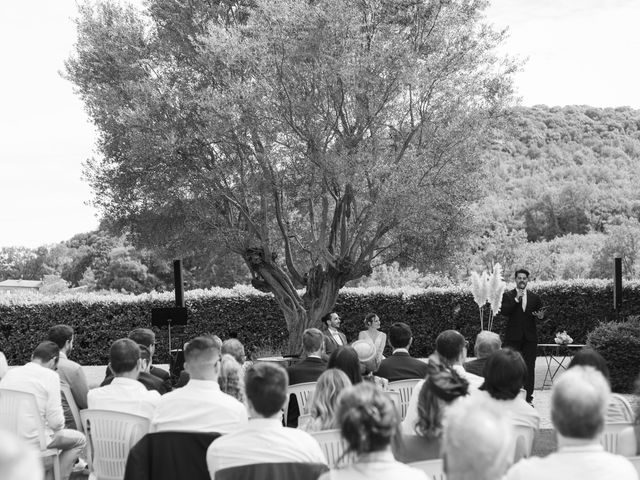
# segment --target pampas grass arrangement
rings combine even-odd
[[[480,274],[472,272],[470,277],[471,285],[471,291],[475,302],[479,308],[481,330],[484,330],[484,308],[488,301],[490,309],[490,313],[487,326],[487,330],[491,331],[493,326],[493,318],[499,313],[501,306],[503,294],[506,288],[506,284],[502,277],[502,266],[497,262],[493,267],[491,275],[485,270]]]

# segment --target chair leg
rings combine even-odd
[[[60,463],[59,459],[59,455],[57,455],[53,457],[53,466],[54,480],[61,480]]]

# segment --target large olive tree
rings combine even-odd
[[[483,23],[484,2],[455,0],[224,0],[148,0],[141,10],[104,1],[80,7],[77,45],[66,66],[66,76],[73,82],[99,132],[98,158],[87,163],[87,174],[95,193],[95,201],[107,219],[124,223],[145,243],[188,243],[193,234],[220,243],[242,256],[253,276],[253,285],[274,295],[283,312],[290,335],[290,349],[298,350],[301,333],[334,307],[341,286],[371,272],[371,262],[400,249],[403,242],[445,244],[463,218],[466,204],[476,196],[482,168],[478,153],[506,102],[510,102],[513,63],[494,54],[504,35]]]

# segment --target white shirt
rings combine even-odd
[[[427,476],[425,472],[399,462],[395,460],[391,451],[382,451],[360,456],[359,461],[342,468],[325,473],[319,477],[319,480],[389,480],[393,479],[412,480],[426,480],[432,478]]]
[[[527,289],[525,288],[523,292],[523,294],[520,300],[516,297],[516,302],[517,302],[521,303],[521,307],[524,313],[525,309],[526,311],[527,299]]]
[[[216,471],[232,467],[262,463],[280,463],[284,462],[317,463],[327,464],[326,459],[317,441],[306,432],[294,428],[283,427],[279,418],[252,418],[245,427],[218,438],[208,448],[206,457],[208,469],[212,480]]]
[[[216,432],[223,434],[236,430],[247,422],[248,418],[247,410],[243,404],[228,394],[221,392],[217,381],[196,380],[192,378],[184,387],[176,389],[162,396],[156,408],[152,421],[151,431],[173,431]]]
[[[25,365],[11,369],[7,372],[0,382],[0,387],[34,394],[36,399],[41,419],[46,422],[45,432],[48,436],[52,436],[54,432],[64,428],[65,422],[61,403],[60,380],[57,372],[33,362],[29,362]],[[18,435],[27,441],[35,443],[38,441],[38,432],[36,420],[22,414],[22,420],[19,425]]]
[[[517,426],[526,426],[538,431],[540,423],[540,415],[535,408],[530,405],[519,395],[513,399],[509,400],[499,400],[492,398],[488,392],[479,390],[471,393],[472,396],[481,396],[491,402],[495,402],[501,411],[506,413],[511,417],[512,425]]]
[[[425,381],[424,379],[418,382],[414,387],[407,409],[406,415],[401,425],[401,432],[406,435],[415,435],[415,426],[418,419],[418,404],[420,391]],[[477,390],[484,382],[484,378],[467,372],[463,369],[462,365],[454,365],[452,368],[463,378],[469,382],[469,392]]]
[[[624,457],[606,452],[598,442],[590,444],[560,447],[558,451],[543,458],[537,457],[531,457],[520,461],[509,470],[504,478],[506,480],[565,480],[569,479],[592,480],[637,480],[638,476],[634,466]]]
[[[145,386],[137,380],[124,377],[115,377],[111,384],[88,391],[88,408],[95,409],[108,410],[142,416],[151,419],[157,405],[160,401],[160,394],[156,391],[148,391]]]

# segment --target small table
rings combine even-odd
[[[554,379],[560,369],[565,370],[567,368],[564,364],[565,360],[573,355],[569,355],[570,349],[578,349],[586,346],[583,344],[538,344],[542,349],[543,354],[545,358],[547,368],[541,389],[542,391],[546,387],[552,387]],[[566,349],[562,351],[562,353],[560,349]]]

